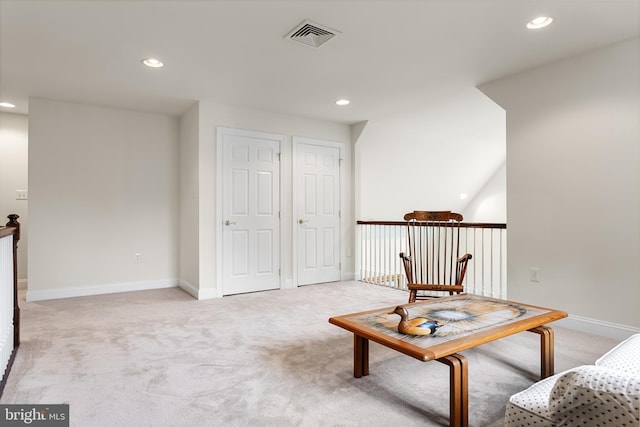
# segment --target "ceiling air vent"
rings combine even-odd
[[[305,20],[286,35],[285,38],[294,41],[316,48],[320,46],[338,34],[341,34],[337,31],[332,29],[310,21],[309,20]]]

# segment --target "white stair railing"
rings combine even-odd
[[[1,377],[4,378],[6,368],[7,368],[14,347],[13,304],[13,236],[11,235],[0,238],[0,369]]]
[[[17,250],[17,242],[19,238],[19,225],[17,221],[18,215],[9,215],[10,221],[6,227],[0,227],[0,397],[4,388],[19,342],[19,309],[17,301],[17,266],[16,262]]]
[[[407,222],[385,221],[358,221],[357,231],[359,244],[356,252],[357,280],[370,283],[402,289],[407,289],[407,283],[399,252],[407,252]],[[504,299],[507,299],[506,271],[506,224],[482,223],[461,223],[460,242],[460,253],[471,253],[473,258],[469,262],[464,282],[465,292]]]

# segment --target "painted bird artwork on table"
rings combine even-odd
[[[440,326],[443,326],[437,321],[419,317],[409,319],[409,314],[407,309],[403,306],[397,306],[394,311],[387,314],[396,314],[400,315],[401,319],[398,325],[398,332],[409,335],[433,335]]]

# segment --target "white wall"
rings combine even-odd
[[[281,158],[281,176],[283,181],[282,206],[282,222],[285,226],[283,239],[284,249],[282,271],[286,282],[292,285],[293,275],[292,211],[291,176],[292,171],[291,142],[293,136],[298,136],[338,142],[343,144],[345,156],[342,189],[342,225],[344,249],[342,252],[343,278],[352,278],[354,270],[353,243],[355,238],[354,219],[352,208],[352,154],[350,136],[350,126],[257,110],[227,106],[201,100],[197,105],[198,113],[198,120],[183,115],[181,123],[198,127],[197,148],[198,156],[194,156],[191,150],[195,149],[192,136],[181,138],[181,146],[187,144],[190,148],[180,148],[190,152],[182,157],[181,168],[197,170],[197,215],[190,214],[190,218],[197,220],[198,226],[197,233],[182,236],[182,246],[194,247],[194,239],[199,238],[198,246],[199,272],[197,282],[191,283],[195,280],[191,274],[190,285],[197,289],[198,297],[203,298],[221,296],[221,287],[217,286],[218,280],[216,236],[218,226],[223,221],[218,216],[217,184],[216,127],[224,127],[284,135],[286,139]],[[196,204],[183,196],[181,204]],[[184,169],[180,175],[186,179]],[[195,114],[191,109],[186,115]]]
[[[506,188],[506,162],[504,162],[493,175],[468,203],[468,205],[461,211],[465,222],[488,223],[506,223],[507,219],[506,204]]]
[[[198,294],[199,272],[199,229],[198,224],[199,220],[198,209],[199,168],[198,164],[199,134],[199,107],[196,102],[180,119],[179,173],[180,179],[179,189],[180,211],[180,241],[179,274],[181,287],[197,298]]]
[[[356,216],[360,220],[402,220],[404,213],[416,210],[450,210],[459,212],[469,203],[460,199],[460,193],[467,193],[472,199],[505,160],[505,111],[475,88],[443,98],[427,100],[424,106],[416,107],[394,116],[369,120],[359,134],[356,145]]]
[[[640,140],[640,39],[633,40],[606,47],[490,83],[480,88],[507,110],[508,295],[509,299],[567,310],[572,316],[639,329],[640,323]],[[541,282],[536,284],[529,282],[529,267],[541,268]]]
[[[0,225],[4,225],[8,222],[7,215],[12,214],[18,214],[21,225],[21,240],[18,245],[18,280],[24,282],[27,278],[27,257],[29,228],[28,223],[28,200],[16,200],[16,190],[28,190],[28,117],[24,115],[0,112]]]
[[[29,283],[27,299],[41,299],[177,285],[178,271],[178,121],[171,117],[39,99],[30,99],[29,134],[29,226]],[[135,253],[141,253],[142,262],[135,263]]]

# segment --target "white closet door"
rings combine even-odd
[[[296,153],[294,164],[294,183],[297,203],[295,216],[297,231],[297,284],[301,285],[328,282],[340,280],[340,149],[334,146],[294,141]]]
[[[280,202],[280,141],[254,135],[245,136],[222,131],[223,155],[223,253],[223,295],[275,289],[280,288],[280,220],[279,216]]]

